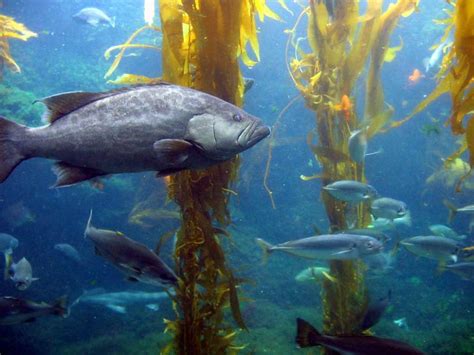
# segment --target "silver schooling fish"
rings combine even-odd
[[[384,197],[373,200],[371,204],[371,211],[372,215],[376,218],[384,218],[389,220],[393,220],[397,218],[400,218],[404,216],[408,213],[407,205],[402,201],[397,200],[391,198]]]
[[[461,249],[457,242],[448,238],[437,236],[415,236],[417,237],[408,238],[401,241],[400,244],[404,246],[407,250],[416,255],[431,259],[437,260],[441,262],[450,261],[456,262]]]
[[[264,253],[264,260],[271,253],[275,251],[281,251],[298,256],[307,258],[329,260],[342,260],[362,258],[367,255],[375,254],[381,252],[383,248],[383,244],[374,238],[369,236],[346,234],[334,234],[330,235],[321,235],[290,241],[276,245],[272,245],[262,239],[258,238],[256,240],[258,244],[262,249]]]
[[[95,289],[86,291],[77,299],[71,304],[71,308],[79,303],[95,304],[102,305],[118,313],[126,313],[126,306],[134,304],[143,304],[146,306],[152,306],[151,309],[156,308],[156,301],[160,301],[169,297],[166,292],[153,292],[133,291],[111,292],[107,292],[102,289]]]
[[[358,181],[352,180],[341,180],[328,184],[322,188],[330,194],[330,195],[339,200],[352,203],[356,203],[373,198],[377,197],[377,191],[372,186]]]
[[[19,243],[18,239],[9,234],[4,233],[0,233],[0,252],[1,252],[5,254],[12,254],[13,250],[13,249],[17,248]]]
[[[40,279],[32,277],[32,268],[30,262],[24,257],[15,264],[11,255],[6,255],[6,268],[5,279],[10,278],[14,283],[16,288],[21,291],[25,290],[30,287],[31,283]]]
[[[115,26],[115,18],[110,18],[104,11],[97,8],[92,7],[88,7],[82,9],[73,16],[74,19],[88,24],[95,27],[102,23],[103,24],[107,24],[114,28]]]

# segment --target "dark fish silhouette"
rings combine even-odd
[[[25,127],[0,117],[0,182],[4,181],[15,167],[23,160],[35,157],[40,157],[57,160],[55,171],[58,177],[55,186],[65,186],[108,174],[147,171],[156,171],[161,175],[166,175],[186,169],[199,169],[227,160],[257,143],[270,134],[270,129],[257,118],[237,107],[218,98],[196,90],[171,84],[137,86],[100,93],[74,92],[55,95],[41,100],[48,108],[49,125],[36,128]]]
[[[164,263],[159,256],[144,245],[129,238],[120,232],[94,228],[91,223],[92,210],[84,234],[84,235],[94,243],[96,254],[104,258],[111,263],[127,276],[127,280],[136,282],[138,281],[152,285],[165,287],[177,284],[177,277],[173,270]]]
[[[376,301],[369,304],[367,311],[361,323],[360,328],[363,331],[368,329],[377,324],[380,319],[385,311],[390,302],[391,298],[391,290],[389,290],[387,296],[381,298]]]
[[[54,315],[64,317],[68,317],[67,298],[64,296],[57,300],[51,305],[44,302],[38,303],[31,301],[13,297],[7,297],[0,297],[0,325],[10,325],[33,321],[38,317],[49,315]]]
[[[424,354],[423,352],[403,342],[395,340],[370,336],[357,335],[353,336],[330,336],[321,334],[310,324],[302,319],[297,318],[297,330],[296,343],[301,347],[323,346],[329,349],[346,354],[373,355],[409,355]]]

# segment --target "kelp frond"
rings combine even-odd
[[[287,69],[296,87],[304,98],[307,107],[315,111],[316,130],[308,133],[307,144],[322,167],[322,172],[312,176],[300,176],[305,181],[320,178],[322,186],[341,179],[365,181],[364,162],[354,162],[350,157],[348,142],[351,132],[363,128],[367,130],[367,139],[386,129],[394,109],[385,103],[380,71],[384,63],[392,61],[403,46],[402,38],[398,46],[389,47],[390,37],[400,18],[411,14],[418,4],[418,0],[400,0],[393,2],[384,10],[383,0],[366,1],[366,7],[361,7],[359,0],[345,0],[343,6],[332,7],[330,1],[312,0],[307,7],[303,7],[294,27],[286,31],[289,35],[286,50]],[[350,334],[356,332],[361,317],[367,306],[367,298],[361,262],[343,261],[330,261],[331,273],[339,282],[324,281],[323,295],[324,317],[324,331],[333,334]],[[344,203],[336,200],[323,191],[321,194],[332,230],[348,229]],[[354,89],[357,81],[366,70],[363,119],[358,117],[356,107],[358,93]],[[360,203],[355,210],[355,226],[364,227],[371,221],[367,203]],[[297,36],[304,31],[299,28],[305,19],[307,24],[305,36]]]
[[[124,44],[120,45],[113,46],[107,49],[104,56],[107,61],[110,57],[112,52],[119,49],[119,53],[116,55],[112,64],[104,76],[104,80],[108,78],[115,72],[124,56],[127,49],[134,48],[148,49],[161,50],[158,46],[147,44],[132,44],[132,43],[138,35],[146,30],[152,30],[156,32],[161,32],[161,29],[159,27],[152,25],[145,25],[134,32],[128,39]],[[130,82],[126,81],[126,79],[132,79],[136,80],[138,76],[134,76],[133,78],[131,74],[125,74],[130,76],[129,77],[125,77],[120,80],[109,81],[110,83],[117,84],[135,84],[137,83],[132,81]],[[146,77],[142,76],[143,80],[139,83],[146,83]]]
[[[237,333],[225,320],[224,313],[228,308],[238,327],[246,328],[240,309],[238,295],[238,283],[226,261],[226,257],[214,224],[224,228],[231,222],[227,204],[232,195],[231,184],[236,180],[239,162],[237,158],[200,171],[187,170],[173,175],[168,186],[169,195],[180,207],[183,218],[177,237],[175,260],[178,275],[182,280],[176,289],[175,305],[177,320],[167,321],[167,330],[174,334],[174,345],[167,347],[167,351],[172,348],[179,354],[216,354],[233,353],[243,347],[234,344]],[[163,33],[162,49],[163,67],[163,80],[176,84],[192,87],[219,97],[238,106],[242,106],[244,86],[239,60],[249,66],[255,65],[260,59],[257,33],[256,16],[280,19],[266,4],[265,0],[222,1],[218,0],[160,0],[160,14]],[[248,54],[252,50],[254,59]]]
[[[18,73],[22,71],[11,55],[8,40],[11,39],[17,39],[25,41],[32,37],[37,37],[36,33],[31,31],[24,25],[15,21],[12,17],[9,17],[4,15],[0,15],[0,61],[6,64],[9,69],[13,72]]]
[[[471,169],[474,168],[474,118],[472,114],[474,110],[474,48],[473,44],[474,36],[474,2],[469,0],[459,0],[454,3],[455,11],[446,11],[449,17],[437,22],[446,26],[444,35],[441,41],[445,41],[448,37],[450,32],[454,29],[454,43],[444,55],[440,69],[437,75],[438,83],[436,88],[421,102],[415,108],[411,114],[401,120],[395,122],[391,125],[396,127],[406,122],[422,111],[443,94],[449,93],[452,101],[452,111],[448,122],[454,135],[463,135],[466,143],[464,147],[469,153],[469,162]],[[451,158],[459,157],[459,151],[456,151]],[[470,171],[460,180],[462,181],[469,175]]]

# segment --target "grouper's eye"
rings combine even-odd
[[[233,120],[237,122],[243,121],[242,120],[242,116],[239,114],[234,114],[233,116]]]

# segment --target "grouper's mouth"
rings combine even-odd
[[[270,134],[270,127],[263,125],[260,121],[256,121],[246,127],[239,135],[237,140],[238,145],[245,149],[247,149],[251,147],[266,137]]]

